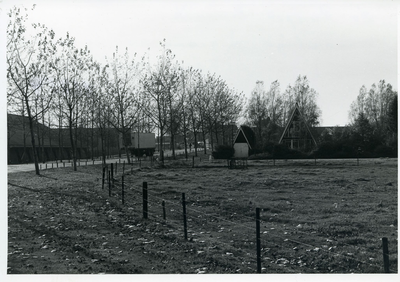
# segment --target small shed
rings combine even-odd
[[[248,158],[250,154],[250,150],[252,150],[252,146],[254,145],[253,138],[254,140],[254,133],[251,129],[251,128],[244,126],[240,126],[238,130],[234,139],[234,146],[233,144],[234,152],[234,158],[237,159],[243,159]]]

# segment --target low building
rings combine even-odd
[[[234,152],[234,158],[237,159],[241,159],[248,158],[252,149],[253,149],[254,143],[254,133],[251,129],[250,127],[242,126],[240,126],[238,130],[234,139],[234,146],[233,144]]]

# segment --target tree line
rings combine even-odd
[[[397,98],[397,91],[393,89],[392,85],[381,79],[378,84],[373,84],[369,90],[364,84],[360,89],[356,100],[352,102],[349,111],[349,124],[343,127],[335,127],[320,131],[313,129],[318,145],[312,152],[306,152],[310,155],[322,157],[353,157],[358,156],[373,157],[388,156],[397,157],[397,109],[398,105]],[[306,76],[298,76],[294,84],[287,87],[283,94],[280,90],[280,85],[277,80],[272,82],[267,90],[263,81],[257,81],[246,108],[246,124],[255,130],[256,147],[255,152],[262,153],[271,153],[273,148],[277,153],[277,144],[283,129],[286,125],[297,102],[297,104],[308,126],[312,129],[319,125],[321,112],[316,102],[318,94],[311,86]],[[299,152],[290,152],[284,148],[278,148],[286,156],[293,155],[299,156]],[[302,158],[308,155],[300,154]]]
[[[57,38],[54,31],[41,23],[28,25],[28,9],[15,7],[8,12],[9,20],[7,31],[6,57],[7,63],[7,112],[27,116],[36,174],[40,174],[36,141],[43,142],[43,132],[34,132],[40,128],[34,125],[40,123],[59,130],[59,144],[62,144],[62,128],[68,128],[74,170],[77,170],[77,139],[80,128],[97,128],[96,135],[92,129],[90,138],[93,146],[94,138],[101,138],[101,153],[105,162],[107,135],[112,127],[121,137],[123,149],[128,152],[129,139],[128,135],[132,129],[142,132],[157,132],[162,146],[164,136],[168,135],[171,139],[172,152],[175,157],[174,139],[178,135],[183,136],[185,151],[187,155],[187,137],[190,132],[194,137],[194,147],[197,155],[197,142],[209,139],[212,147],[222,142],[226,124],[236,123],[241,114],[244,100],[244,95],[229,87],[225,80],[216,74],[204,74],[201,70],[185,66],[177,60],[171,50],[167,48],[165,40],[159,43],[161,50],[154,64],[145,56],[140,57],[135,53],[132,57],[127,48],[121,52],[117,45],[112,57],[107,57],[104,65],[94,59],[88,47],[80,48],[75,44],[75,38],[68,33],[63,37]],[[128,162],[132,161],[127,153]],[[35,141],[35,133],[38,137]]]
[[[229,87],[224,79],[216,74],[204,74],[201,70],[184,66],[167,47],[164,39],[160,44],[160,51],[153,64],[145,55],[141,57],[117,46],[111,56],[102,64],[94,59],[88,47],[80,48],[75,44],[75,38],[68,33],[63,37],[57,38],[54,31],[42,24],[28,24],[28,10],[15,7],[8,12],[9,22],[7,29],[7,112],[27,117],[28,125],[36,171],[39,175],[37,147],[43,148],[45,130],[38,123],[58,130],[58,144],[61,149],[66,128],[74,167],[76,171],[78,140],[84,129],[95,129],[86,132],[86,144],[93,158],[95,144],[99,139],[103,161],[112,143],[121,136],[123,151],[128,152],[129,134],[132,130],[139,132],[157,132],[162,149],[164,138],[168,136],[174,158],[177,136],[183,136],[183,145],[187,157],[189,134],[197,156],[197,144],[209,140],[212,150],[219,144],[227,144],[228,125],[235,124],[244,113],[246,125],[253,127],[257,153],[271,150],[271,144],[276,144],[296,104],[299,108],[309,127],[316,127],[320,124],[321,111],[317,104],[317,91],[311,87],[307,76],[300,75],[282,93],[278,79],[274,81],[267,88],[263,81],[257,81],[244,108],[244,95]],[[319,146],[314,152],[324,156],[351,156],[360,150],[375,155],[397,155],[397,93],[389,83],[382,80],[377,84],[373,84],[369,90],[362,85],[356,100],[351,104],[349,114],[350,124],[344,128],[335,128],[317,137]],[[126,160],[131,161],[129,153]]]
[[[377,84],[373,83],[369,91],[364,84],[360,89],[357,98],[352,102],[349,112],[349,125],[343,128],[334,128],[330,133],[326,132],[319,138],[319,147],[316,154],[322,157],[397,157],[398,152],[397,113],[398,104],[397,99],[397,91],[395,91],[390,83],[386,83],[385,80],[380,80]]]

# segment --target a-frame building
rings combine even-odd
[[[280,144],[286,144],[289,148],[305,152],[309,152],[318,145],[309,127],[308,126],[306,121],[300,111],[297,102],[295,107],[283,132],[279,141]]]
[[[250,151],[254,145],[252,140],[249,140],[250,136],[247,136],[251,133],[246,131],[250,130],[251,131],[252,130],[245,127],[240,126],[238,130],[234,139],[234,144],[233,146],[235,151],[234,154],[234,158],[239,159],[248,158],[250,153]]]

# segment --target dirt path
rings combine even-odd
[[[8,173],[25,172],[31,171],[35,171],[35,167],[33,163],[29,163],[31,164],[26,164],[8,165]],[[102,164],[102,161],[98,160],[93,161],[91,160],[82,160],[80,161],[82,165],[95,165]],[[106,160],[106,163],[109,164],[117,162],[127,160],[125,159],[127,158],[122,156],[122,158],[114,157]],[[47,162],[47,165],[48,169],[53,168],[57,168],[57,163],[55,162]],[[169,157],[172,156],[172,151],[165,151],[165,157]],[[184,150],[176,150],[176,155],[180,155],[184,154]],[[46,164],[42,163],[38,165],[42,168],[40,169],[45,169]],[[66,162],[65,166],[67,167],[71,166],[71,163],[67,162]],[[131,161],[134,163],[138,161],[135,157]],[[59,168],[65,167],[60,163],[58,163]],[[157,157],[159,153],[155,153],[154,156]],[[195,152],[194,151],[193,149],[191,153]],[[203,150],[199,150],[200,153]]]

